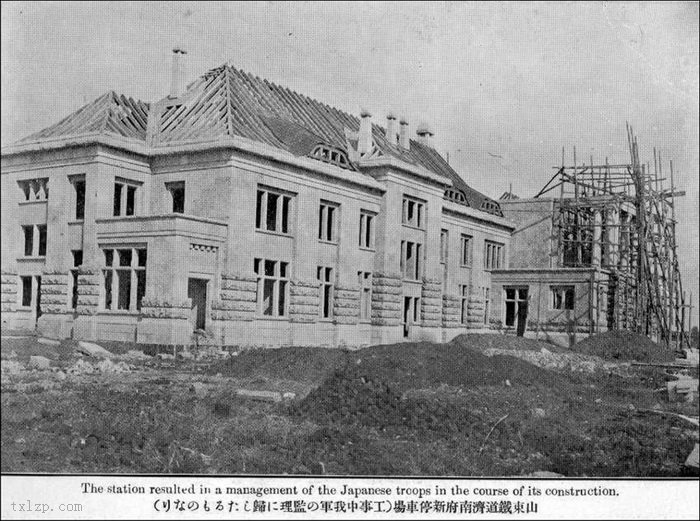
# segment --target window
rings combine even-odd
[[[486,287],[483,287],[484,310],[484,324],[489,326],[490,299],[490,288]]]
[[[447,262],[448,252],[448,230],[442,229],[440,233],[440,262],[443,264]]]
[[[32,276],[21,276],[22,287],[22,291],[21,296],[22,302],[22,306],[27,307],[31,307],[32,297]]]
[[[420,323],[420,297],[416,297],[404,296],[403,333],[404,337],[408,337],[409,333],[409,325]]]
[[[46,256],[47,230],[47,225],[37,225],[37,229],[39,237],[38,252],[38,256]]]
[[[287,315],[288,290],[289,280],[289,264],[286,262],[256,258],[254,261],[254,271],[257,276],[257,309],[259,314],[267,316],[279,317],[283,317]]]
[[[48,186],[49,178],[39,178],[35,179],[23,180],[17,182],[23,194],[25,201],[43,201],[48,199],[49,191]]]
[[[26,225],[22,226],[24,245],[24,256],[46,256],[47,246],[47,225],[44,224],[40,225]]]
[[[330,242],[337,242],[337,217],[339,210],[338,204],[322,201],[319,210],[319,221],[318,236],[319,240]]]
[[[82,264],[83,260],[83,250],[72,250],[73,262],[73,268],[71,271],[72,285],[72,289],[71,308],[76,310],[78,299],[78,288],[79,268]]]
[[[463,325],[466,325],[468,322],[468,304],[470,289],[470,285],[459,285],[460,309],[460,320]]]
[[[114,187],[113,212],[113,216],[130,216],[135,214],[136,198],[136,193],[138,185],[125,179],[117,178]]]
[[[330,267],[317,266],[317,279],[319,283],[320,299],[320,307],[319,312],[321,318],[332,318],[333,294],[333,289],[334,285],[333,280],[333,269]]]
[[[422,228],[424,227],[425,211],[425,203],[416,199],[405,196],[404,195],[402,213],[402,223],[413,227]]]
[[[27,226],[22,226],[24,238],[24,256],[32,256],[33,252],[33,247],[34,225],[29,225]]]
[[[526,307],[528,300],[528,288],[504,288],[505,296],[505,326],[511,327],[515,326],[517,317],[522,306]]]
[[[172,213],[185,213],[185,184],[184,180],[179,182],[175,182],[165,183],[166,188],[170,193],[172,201]]]
[[[374,237],[375,233],[374,228],[375,216],[377,215],[361,209],[360,217],[359,238],[359,245],[361,248],[372,249],[374,248]]]
[[[484,264],[484,269],[490,270],[493,269],[500,269],[502,267],[503,249],[503,244],[490,241],[485,241]]]
[[[75,194],[75,219],[80,220],[84,219],[85,203],[85,189],[86,185],[85,182],[84,177],[74,179],[72,181],[73,187]]]
[[[310,156],[321,161],[333,164],[341,168],[348,169],[352,168],[345,153],[338,149],[323,145],[319,145],[315,147]]]
[[[556,310],[574,310],[575,294],[575,290],[574,286],[553,286],[550,288],[551,292],[551,309]]]
[[[360,271],[358,274],[358,280],[360,288],[360,320],[367,321],[371,319],[371,303],[372,281],[372,272],[364,272]]]
[[[401,241],[401,263],[400,267],[403,278],[413,280],[420,280],[422,276],[422,244],[408,241]]]
[[[258,189],[257,194],[256,217],[256,229],[264,230],[286,234],[290,233],[289,228],[292,195],[290,195],[268,189]]]
[[[472,262],[472,236],[461,234],[461,259],[460,261],[462,266],[471,266]]]
[[[135,311],[141,309],[141,302],[145,293],[147,250],[143,248],[129,248],[103,249],[105,264],[103,271],[104,293],[104,310],[122,310]],[[82,264],[82,252],[80,252],[80,261]]]

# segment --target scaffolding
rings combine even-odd
[[[653,151],[653,169],[640,161],[638,143],[631,127],[626,125],[630,160],[627,164],[610,164],[607,157],[604,164],[595,164],[591,156],[589,162],[578,163],[574,147],[572,165],[566,165],[564,148],[562,151],[562,163],[549,181],[535,197],[555,192],[552,219],[552,265],[563,268],[574,267],[598,267],[602,276],[596,279],[594,313],[604,312],[607,329],[628,329],[647,335],[669,348],[679,349],[690,346],[685,316],[690,304],[683,290],[677,254],[675,198],[685,194],[675,189],[673,163],[669,162],[668,177],[664,177],[661,154]]]

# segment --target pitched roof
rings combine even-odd
[[[167,98],[151,105],[109,92],[53,126],[26,138],[20,143],[71,135],[103,132],[146,141],[149,121],[154,138],[148,144],[154,147],[188,143],[208,142],[228,137],[239,136],[285,150],[297,156],[309,156],[319,144],[327,145],[350,156],[360,124],[357,117],[228,65],[223,65],[207,72],[188,86],[186,92],[178,98]],[[376,154],[391,156],[411,165],[423,167],[436,174],[451,180],[455,189],[465,195],[457,200],[471,207],[497,215],[502,215],[497,202],[470,187],[433,147],[412,139],[407,150],[388,140],[382,127],[375,124],[371,127]]]
[[[114,91],[109,91],[92,102],[82,107],[54,125],[24,138],[19,143],[25,143],[55,138],[85,134],[110,134],[145,141],[149,108],[149,104],[144,102],[116,94]]]

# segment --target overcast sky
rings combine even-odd
[[[472,186],[496,198],[512,184],[515,194],[532,197],[552,175],[552,166],[560,164],[563,145],[570,161],[574,144],[579,158],[618,162],[628,161],[625,122],[629,121],[638,136],[643,160],[653,161],[652,147],[660,148],[663,160],[673,159],[677,185],[687,193],[678,203],[680,252],[685,289],[694,293],[694,324],[698,325],[698,280],[699,50],[698,3],[689,3],[357,3],[249,3],[166,2],[26,3],[2,2],[1,142],[3,146],[49,125],[110,89],[149,102],[163,97],[169,89],[170,53],[175,44],[186,48],[187,81],[225,62],[358,115],[360,108],[368,108],[382,125],[389,110],[407,117],[412,127],[425,121],[434,129],[436,146]]]

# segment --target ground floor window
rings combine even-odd
[[[21,303],[22,307],[30,307],[32,300],[32,276],[22,276],[21,279],[22,284]]]
[[[468,304],[469,292],[470,290],[469,285],[459,285],[460,307],[460,322],[465,325],[468,323]]]
[[[72,286],[71,309],[76,309],[78,300],[78,288],[79,268],[82,264],[83,258],[83,250],[72,250],[73,262],[73,268],[71,271]]]
[[[484,324],[487,325],[489,324],[490,302],[490,288],[486,287],[483,287],[484,310]]]
[[[575,294],[575,290],[574,286],[551,286],[550,291],[551,297],[550,301],[551,309],[556,310],[574,310]]]
[[[254,271],[257,276],[257,309],[259,315],[282,317],[287,316],[288,289],[289,281],[289,263],[275,260],[256,258],[254,261]]]
[[[521,314],[527,310],[528,294],[528,288],[504,288],[505,296],[505,326],[511,327],[515,326],[518,315]]]
[[[104,261],[103,276],[103,309],[108,310],[136,311],[141,309],[141,302],[145,293],[146,277],[146,266],[147,252],[146,248],[126,247],[118,247],[114,248],[103,248]]]
[[[404,296],[404,311],[403,315],[404,337],[408,337],[409,331],[409,326],[413,324],[418,324],[420,321],[420,297],[416,297]]]
[[[333,276],[333,269],[330,267],[317,266],[317,279],[319,284],[320,298],[320,307],[319,312],[321,318],[332,318],[333,292],[334,287]]]
[[[360,320],[371,320],[371,302],[372,280],[372,272],[359,272],[358,274],[358,278],[360,289]]]

